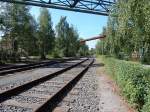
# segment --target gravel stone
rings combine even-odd
[[[48,83],[51,81],[53,81],[63,83],[64,81],[68,81],[67,82],[72,79],[72,77],[76,76],[79,72],[81,72],[82,69],[83,71],[83,66],[87,64],[88,63],[90,62],[88,61],[84,63],[83,64],[76,68],[74,68],[62,74],[47,81],[32,88],[18,95],[12,97],[8,100],[6,101],[8,101],[6,104],[8,105],[6,105],[2,103],[0,107],[0,110],[2,110],[2,112],[29,112],[33,110],[31,109],[21,107],[17,106],[19,107],[13,105],[9,105],[9,103],[7,103],[12,100],[18,101],[16,102],[22,103],[22,105],[25,103],[33,104],[34,103],[38,104],[42,104],[48,99],[44,98],[40,98],[40,96],[43,97],[41,96],[45,94],[52,95],[60,89],[60,87],[57,87],[57,82],[56,84],[52,83]],[[8,85],[4,87],[0,87],[3,89],[7,89],[16,86],[17,83],[18,85],[18,81],[16,84],[15,82],[12,84],[8,84]],[[69,105],[68,101],[66,101],[66,105]],[[70,64],[73,65],[70,63],[67,65],[65,66],[70,66]],[[19,84],[23,83],[22,82],[22,80],[21,80]],[[64,65],[62,66],[58,66],[63,68],[64,66]],[[38,95],[37,96],[39,97],[33,97],[36,96],[37,93]],[[61,84],[61,88],[63,85],[64,84]],[[27,80],[25,79],[24,79],[25,81]],[[40,92],[41,95],[39,95]],[[69,75],[71,76],[66,76]],[[30,95],[31,93],[31,97]]]
[[[69,105],[70,109],[69,112],[99,112],[99,102],[100,100],[97,94],[98,84],[98,82],[96,72],[96,67],[91,67],[87,72],[77,84],[71,91],[74,91],[75,88],[79,88],[81,89],[77,89],[79,94],[75,95],[72,95],[68,94],[64,99],[58,106],[63,106],[67,104],[63,102],[67,99],[69,99]]]
[[[79,60],[73,60],[75,61],[71,61],[64,63],[59,63],[45,67],[31,70],[24,72],[20,72],[16,73],[11,76],[2,78],[0,80],[0,93],[2,92],[18,86],[28,82],[36,79],[47,75],[48,74],[50,74],[62,69],[71,65],[75,64],[75,62],[79,62]]]
[[[32,112],[33,110],[29,108],[19,107],[18,106],[6,105],[0,104],[0,112]]]
[[[25,96],[20,95],[12,97],[12,100],[15,100],[21,103],[28,103],[32,104],[33,103],[41,104],[47,99],[43,98],[35,97]]]

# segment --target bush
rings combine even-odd
[[[62,57],[59,49],[57,48],[56,47],[52,53],[52,55],[54,58],[58,58]]]
[[[120,87],[122,91],[122,93],[128,100],[130,104],[133,104],[131,105],[139,110],[143,110],[143,112],[150,112],[150,85],[149,87],[150,83],[150,69],[146,69],[140,64],[133,62],[126,61],[114,59],[114,58],[107,57],[103,57],[104,63],[106,64],[106,68],[108,72],[108,74],[111,74],[113,78],[114,78],[116,82]],[[148,109],[148,111],[144,111],[147,109]]]
[[[145,103],[142,109],[142,112],[150,112],[150,75],[149,77],[150,73],[150,69],[145,69],[145,71],[147,75],[145,78],[146,82],[147,80],[145,88],[147,92],[146,91],[147,94],[145,96]]]
[[[145,100],[146,100],[146,102],[144,106],[143,107],[141,112],[150,112],[150,94],[148,94]]]

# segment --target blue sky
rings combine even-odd
[[[48,9],[50,12],[52,17],[53,25],[54,29],[57,23],[58,23],[61,16],[67,16],[67,21],[71,24],[73,24],[78,31],[80,37],[84,38],[88,38],[99,35],[102,31],[102,29],[105,25],[106,27],[107,21],[107,17],[105,16],[95,15],[82,13],[69,11],[66,11],[54,9]],[[31,10],[32,16],[33,14],[36,19],[37,19],[37,18],[39,14],[39,9],[41,8],[36,7],[32,7]],[[92,40],[94,41],[86,42],[86,43],[89,47],[90,48],[95,48],[95,47],[97,40]]]

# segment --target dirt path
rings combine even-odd
[[[98,82],[99,86],[98,90],[98,94],[100,98],[100,101],[99,106],[100,112],[135,112],[134,110],[130,108],[128,104],[123,99],[119,94],[119,89],[117,85],[115,83],[111,78],[110,76],[106,75],[106,73],[103,66],[100,66],[97,70],[98,78]]]

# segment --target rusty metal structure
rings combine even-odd
[[[72,11],[86,13],[94,14],[99,15],[107,16],[111,10],[111,8],[116,2],[116,0],[0,0],[0,2],[5,2],[19,4],[29,5],[42,7],[58,9]]]
[[[98,39],[102,39],[106,38],[106,35],[99,35],[101,36],[97,36],[86,39],[80,41],[81,44],[83,44],[87,41],[95,40]]]

